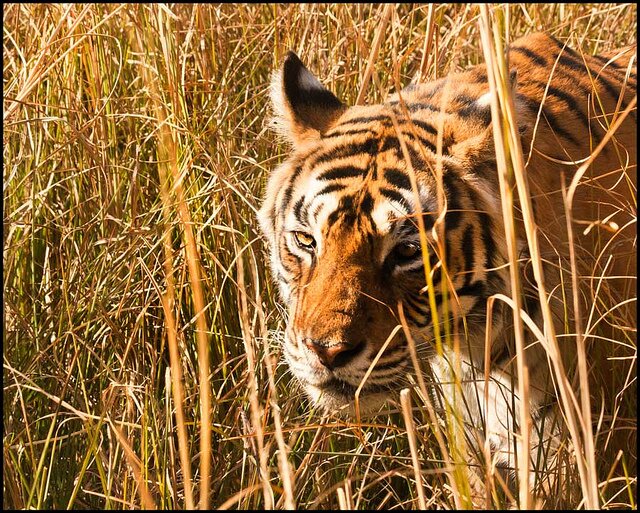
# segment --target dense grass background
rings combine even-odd
[[[65,5],[5,4],[3,15],[3,506],[7,508],[184,508],[201,503],[217,507],[259,508],[264,506],[406,508],[416,506],[418,498],[404,418],[397,412],[363,425],[315,415],[280,361],[278,342],[283,321],[255,220],[265,180],[287,151],[267,128],[269,76],[291,48],[348,104],[362,96],[373,103],[394,89],[393,73],[397,64],[403,84],[419,73],[428,80],[483,61],[476,5],[378,7],[374,5]],[[525,4],[502,7],[511,38],[541,29],[571,40],[588,53],[608,50],[636,42],[637,12],[634,4]],[[415,417],[428,507],[464,506],[450,487],[436,435],[425,411]],[[602,507],[635,507],[636,468],[626,468],[627,477],[601,486]],[[583,493],[577,481],[567,481],[564,494],[546,504],[582,506]],[[374,62],[372,79],[362,88],[368,62]],[[370,54],[377,33],[381,39],[378,54]],[[211,432],[200,426],[203,413]]]

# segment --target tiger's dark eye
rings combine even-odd
[[[311,249],[315,248],[316,243],[314,238],[310,235],[306,233],[297,231],[293,232],[294,238],[297,244],[301,247],[307,249]]]
[[[394,254],[397,259],[402,260],[408,260],[413,258],[418,255],[420,249],[420,245],[416,243],[410,242],[406,242],[397,245],[394,249]]]

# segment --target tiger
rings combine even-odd
[[[268,247],[272,274],[288,313],[282,350],[289,369],[314,404],[328,412],[349,415],[374,413],[412,383],[412,343],[437,396],[455,406],[482,446],[487,441],[497,461],[513,469],[519,403],[513,309],[491,297],[512,295],[507,242],[502,210],[487,68],[483,63],[427,83],[413,82],[380,104],[347,106],[315,77],[292,51],[271,80],[272,126],[291,148],[286,160],[270,174],[257,218]],[[600,55],[585,55],[546,33],[534,33],[513,41],[506,50],[512,96],[544,272],[544,282],[567,369],[575,362],[574,311],[569,247],[579,267],[583,317],[601,312],[594,294],[604,286],[616,304],[629,306],[635,298],[636,113],[633,106],[613,135],[606,140],[608,129],[634,101],[636,84],[635,46]],[[532,459],[542,441],[558,436],[558,427],[540,426],[550,408],[557,408],[558,400],[546,346],[527,329],[524,346],[529,379],[528,409],[533,423],[531,434]],[[522,217],[516,201],[515,218],[523,311],[537,327],[543,323]],[[572,199],[570,244],[563,196],[579,168],[604,139],[605,145],[580,179]],[[436,330],[443,339],[447,322],[453,343],[435,347]],[[463,399],[456,400],[451,368],[456,368]],[[626,314],[635,330],[634,305]],[[611,325],[610,338],[621,340]],[[600,270],[608,279],[597,282]]]

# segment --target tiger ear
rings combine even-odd
[[[317,138],[331,127],[342,113],[346,110],[346,106],[332,93],[322,85],[319,81],[303,64],[294,52],[290,52],[286,55],[282,69],[274,74],[271,84],[271,97],[274,114],[273,124],[275,129],[289,141],[295,145],[310,139]]]

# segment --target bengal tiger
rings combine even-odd
[[[499,462],[511,465],[518,398],[512,309],[495,300],[488,320],[487,300],[497,294],[511,295],[505,229],[503,223],[487,70],[483,63],[429,83],[411,84],[382,104],[346,106],[290,52],[272,79],[271,92],[275,129],[292,145],[291,153],[269,178],[258,220],[269,247],[272,272],[288,311],[283,353],[290,369],[313,402],[328,411],[354,413],[354,396],[359,387],[359,412],[374,411],[408,385],[408,376],[414,371],[406,332],[399,328],[401,308],[421,361],[430,367],[436,392],[452,401],[451,367],[458,366],[463,397],[455,403],[466,422],[487,439]],[[569,247],[575,248],[580,275],[583,316],[600,325],[608,324],[606,307],[597,304],[605,286],[612,304],[629,305],[635,300],[636,112],[631,111],[579,182],[572,208],[573,242],[569,245],[563,193],[578,169],[633,100],[636,86],[635,47],[600,55],[584,55],[548,35],[536,33],[512,42],[507,53],[515,107],[550,304],[556,317],[558,339],[569,366],[576,352]],[[539,425],[547,410],[558,403],[545,345],[526,329],[526,361],[530,378],[529,408],[533,419],[532,456],[542,438],[556,435],[558,429]],[[525,313],[539,326],[543,325],[522,220],[516,219]],[[437,352],[434,342],[436,323],[442,335],[448,321],[453,342]],[[424,265],[430,269],[436,312],[431,309]],[[385,343],[386,347],[365,381],[367,371]],[[420,223],[427,238],[426,249],[420,243]],[[635,313],[626,313],[634,331]],[[611,338],[621,336],[609,325]],[[438,244],[438,232],[444,235],[444,244]]]

